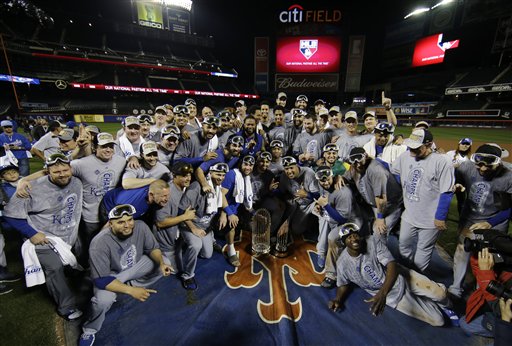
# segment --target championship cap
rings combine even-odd
[[[102,146],[104,145],[111,144],[115,143],[115,141],[112,134],[105,132],[101,132],[103,133],[98,133],[96,137],[98,142],[98,145]]]
[[[278,99],[283,99],[283,97],[286,101],[287,97],[287,96],[285,92],[279,92],[277,96]]]
[[[431,143],[433,140],[433,136],[431,132],[425,129],[420,128],[413,131],[409,137],[409,138],[405,139],[403,144],[410,148],[415,149],[416,149],[425,144]]]
[[[139,127],[140,127],[139,119],[137,117],[133,116],[129,116],[124,119],[124,126],[127,127],[135,125]]]
[[[358,114],[354,111],[347,111],[349,112],[345,113],[345,121],[350,118],[355,119],[356,121],[358,120],[357,115]]]
[[[58,136],[59,140],[64,141],[69,141],[75,138],[75,132],[74,130],[70,128],[67,128],[60,131]]]

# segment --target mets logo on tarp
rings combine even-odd
[[[317,52],[318,48],[318,40],[300,40],[300,51],[303,55],[308,60]]]
[[[256,289],[262,282],[266,272],[269,292],[255,302],[255,306],[261,319],[265,322],[271,324],[279,323],[284,318],[297,322],[302,318],[302,304],[300,296],[292,301],[288,295],[287,277],[296,285],[302,287],[319,286],[323,279],[323,273],[316,270],[312,260],[312,255],[315,251],[315,244],[307,243],[301,239],[296,239],[293,246],[295,251],[287,258],[279,258],[267,255],[256,258],[251,255],[250,233],[243,232],[241,242],[237,244],[241,265],[233,272],[225,272],[224,278],[227,286],[233,289]]]

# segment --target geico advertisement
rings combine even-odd
[[[142,26],[150,27],[154,28],[163,29],[163,23],[162,6],[153,3],[143,2],[137,2],[138,23]]]

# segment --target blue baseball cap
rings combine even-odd
[[[472,145],[472,139],[470,138],[462,138],[459,142],[459,144],[467,144]]]

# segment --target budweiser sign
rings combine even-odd
[[[275,78],[275,89],[282,91],[312,92],[321,91],[338,91],[338,86],[339,74],[277,74]]]

